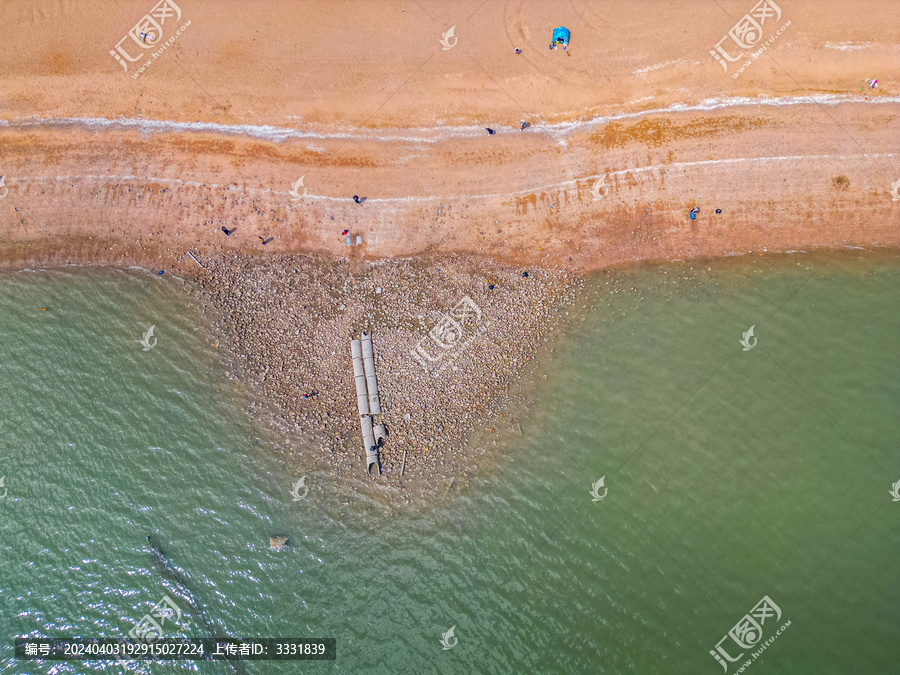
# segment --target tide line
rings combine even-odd
[[[815,161],[840,158],[846,160],[868,158],[895,158],[894,152],[850,155],[812,155],[734,158],[663,164],[612,171],[505,193],[472,194],[456,195],[408,196],[389,198],[368,198],[366,203],[399,203],[444,201],[458,199],[465,200],[498,199],[564,189],[597,180],[605,176],[621,176],[659,171],[664,174],[698,167],[737,164],[744,163]],[[131,175],[119,176],[103,174],[88,174],[84,175],[46,176],[8,178],[7,184],[43,181],[111,180],[140,182],[206,188],[210,190],[224,189],[232,192],[256,194],[271,194],[286,197],[286,203],[293,203],[291,191],[278,191],[271,188],[254,188],[231,184],[223,185],[213,183],[207,184],[196,181],[185,181],[180,179]],[[340,197],[306,194],[302,200],[337,202],[349,202],[351,198],[344,196]]]
[[[478,126],[419,127],[406,130],[374,130],[370,132],[356,129],[326,133],[287,127],[245,124],[231,125],[209,122],[184,122],[128,118],[35,118],[16,120],[0,120],[0,127],[72,126],[89,130],[134,130],[144,133],[165,133],[200,132],[251,137],[273,142],[282,142],[295,139],[376,141],[380,142],[437,143],[454,138],[469,138],[484,135],[484,127]],[[565,135],[611,122],[661,114],[705,112],[734,107],[785,107],[799,105],[879,105],[900,103],[900,96],[878,96],[865,100],[858,94],[813,94],[804,96],[708,98],[697,104],[676,103],[665,107],[593,117],[587,120],[551,124],[534,121],[531,130],[555,135]],[[498,133],[521,133],[519,126],[507,127],[498,125],[493,127]]]

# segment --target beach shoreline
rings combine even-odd
[[[635,263],[578,275],[563,269],[519,268],[476,256],[432,256],[402,260],[367,262],[320,256],[218,254],[197,257],[199,264],[178,278],[204,316],[204,339],[216,353],[226,375],[248,393],[248,412],[288,472],[325,471],[339,488],[376,503],[424,505],[446,497],[450,489],[462,490],[506,460],[520,438],[534,432],[534,406],[540,403],[543,384],[554,366],[554,355],[585,317],[627,296],[636,301],[648,289],[629,288],[634,265],[659,267],[659,279],[678,286],[705,275],[710,259],[665,264]],[[354,390],[349,343],[364,332],[372,333],[383,413],[389,436],[380,451],[382,474],[367,476]],[[478,309],[484,330],[469,330],[429,371],[416,351],[423,343],[429,355],[442,355],[431,334],[461,299],[469,299]],[[846,252],[798,251],[795,255],[755,254],[739,261],[759,269],[782,265],[809,265],[808,260],[839,260],[862,252],[851,246]],[[866,257],[897,256],[897,247],[865,250]],[[713,268],[727,271],[724,258]],[[130,265],[152,275],[155,269]]]
[[[496,318],[500,340],[522,340],[520,359],[535,358],[552,322],[544,308],[564,296],[572,305],[587,274],[640,262],[659,263],[798,251],[899,248],[900,95],[890,78],[899,59],[892,28],[900,18],[900,7],[885,0],[864,0],[851,8],[838,1],[797,0],[772,22],[759,26],[765,51],[731,65],[709,55],[735,19],[702,3],[554,7],[524,3],[482,6],[473,14],[454,4],[432,11],[385,2],[337,2],[317,8],[279,0],[256,7],[225,0],[214,5],[165,6],[157,40],[129,42],[128,31],[150,8],[135,1],[113,13],[67,3],[30,12],[17,5],[0,10],[11,37],[0,48],[7,70],[0,78],[0,269],[88,266],[140,267],[193,280],[205,293],[220,333],[244,359],[248,381],[281,411],[290,411],[300,387],[318,386],[290,373],[303,365],[336,392],[328,413],[345,419],[334,467],[344,467],[350,456],[347,364],[337,336],[371,328],[386,373],[412,373],[394,354],[408,354],[435,324],[400,325],[398,316],[435,320],[462,298],[504,297],[515,317]],[[259,312],[288,311],[310,340],[335,345],[316,362],[288,363],[283,356],[297,333],[254,339],[254,325],[270,328]],[[516,378],[504,354],[495,353],[471,382]],[[301,302],[278,308],[280,288],[304,295],[331,312],[328,325]],[[489,406],[471,418],[443,453],[449,457],[468,433],[493,423]],[[573,32],[568,50],[547,50],[548,31],[562,23]],[[364,312],[383,303],[394,305],[398,315],[365,322]],[[409,429],[407,450],[435,445],[436,430],[417,438]],[[322,288],[287,273],[294,268],[330,281]],[[384,294],[376,300],[360,284],[380,277]],[[283,392],[266,385],[265,370],[283,375]],[[431,297],[415,293],[414,274],[425,280]],[[484,278],[504,279],[489,297]],[[420,392],[433,406],[445,391]],[[338,50],[297,47],[313,43],[341,45]],[[301,423],[318,431],[324,421],[313,416]],[[245,295],[247,285],[260,284],[254,303]],[[878,89],[866,89],[867,80],[880,77]],[[452,272],[453,261],[471,274]],[[134,50],[152,60],[131,60]],[[390,470],[398,460],[385,451]]]
[[[527,358],[537,368],[541,348],[561,319],[542,311],[562,293],[570,309],[578,302],[577,288],[593,273],[641,262],[661,263],[800,251],[900,248],[892,201],[884,163],[894,152],[829,154],[798,133],[808,123],[809,103],[763,117],[742,118],[720,111],[681,113],[567,133],[564,139],[580,151],[552,158],[545,147],[535,158],[528,135],[506,135],[508,157],[524,156],[530,168],[523,172],[508,158],[492,169],[500,187],[486,187],[481,173],[495,160],[470,153],[485,139],[463,138],[428,145],[414,169],[384,164],[393,152],[365,140],[339,151],[358,163],[353,175],[402,173],[414,189],[419,175],[442,166],[470,196],[370,196],[361,203],[340,196],[309,196],[310,187],[288,182],[287,159],[310,155],[303,143],[213,138],[206,132],[159,132],[141,140],[134,130],[57,130],[34,146],[32,132],[0,127],[0,138],[19,146],[23,172],[7,181],[9,192],[0,203],[6,226],[0,239],[0,266],[7,268],[85,266],[141,267],[191,280],[214,316],[213,331],[241,372],[231,375],[249,386],[259,401],[255,417],[305,451],[288,451],[286,462],[295,467],[301,455],[324,462],[336,477],[387,501],[437,498],[456,480],[459,488],[497,453],[485,450],[484,434],[503,431],[509,444],[529,402],[509,394],[510,387],[532,382],[520,371]],[[456,410],[441,407],[453,394],[452,383],[436,387],[409,355],[449,309],[463,297],[495,298],[526,281],[533,291],[519,296],[515,314],[494,318],[500,329],[493,343],[483,339],[457,385],[466,390]],[[390,438],[381,455],[385,473],[366,488],[359,420],[353,404],[348,340],[365,330],[374,332],[378,373],[384,376]],[[93,152],[122,165],[138,161],[136,151],[165,154],[173,176],[192,166],[192,180],[121,172],[105,173],[97,158],[72,175],[40,148],[65,146],[63,157]],[[630,170],[607,170],[600,189],[582,176],[533,192],[512,189],[540,178],[542,165],[586,162],[591,147],[618,154]],[[282,173],[282,190],[226,182],[221,166],[240,157],[255,175]],[[892,148],[898,142],[883,136],[898,124],[890,104],[867,109],[876,140]],[[301,348],[295,332],[259,330],[288,313],[309,345],[331,345],[329,353]],[[367,317],[367,312],[389,297],[399,307],[384,324]],[[738,154],[763,141],[784,148],[770,158]],[[332,156],[318,168],[346,184],[348,172]],[[732,159],[710,160],[690,147],[702,140]],[[706,197],[686,199],[680,190],[701,184]],[[298,404],[300,394],[316,390],[330,393]],[[470,270],[452,279],[446,269],[458,263]],[[417,407],[395,398],[414,391]],[[552,291],[535,290],[542,283],[566,283]],[[430,295],[425,297],[411,280],[417,274]],[[839,114],[851,117],[857,104],[846,104]],[[505,279],[490,293],[486,279]],[[642,167],[637,154],[652,147]],[[419,323],[398,325],[397,315]],[[292,270],[304,270],[300,286]],[[406,420],[418,407],[428,412]],[[394,195],[403,182],[394,174]],[[496,351],[498,343],[519,348]],[[686,157],[675,162],[673,147]],[[327,306],[331,323],[320,319]],[[489,188],[511,191],[484,195]]]
[[[895,158],[900,156],[900,102],[869,106],[850,100],[827,107],[810,102],[784,108],[743,108],[661,113],[584,129],[560,123],[487,137],[464,137],[424,144],[416,140],[266,140],[196,131],[89,130],[75,127],[37,131],[14,125],[0,127],[6,166],[6,194],[0,202],[0,264],[137,264],[176,271],[197,266],[186,252],[205,255],[219,252],[317,254],[371,261],[427,255],[483,255],[509,264],[561,266],[579,274],[637,260],[659,261],[820,248],[900,245],[900,232],[894,225],[898,201],[893,196]],[[853,136],[850,142],[832,132],[836,122]]]

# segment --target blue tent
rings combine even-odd
[[[563,49],[566,49],[570,38],[570,31],[564,27],[559,27],[554,29],[552,37],[552,42],[549,49],[553,49],[558,45],[562,45]]]

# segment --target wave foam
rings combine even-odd
[[[61,126],[74,126],[90,130],[134,130],[145,133],[168,133],[203,132],[224,135],[239,135],[275,142],[281,142],[297,139],[377,141],[382,142],[436,143],[455,138],[470,138],[484,135],[484,127],[478,126],[415,128],[407,130],[377,130],[369,131],[354,129],[329,133],[268,125],[255,125],[247,124],[231,125],[208,122],[184,122],[127,118],[38,118],[0,121],[0,127]],[[734,107],[817,105],[865,104],[869,105],[900,103],[900,96],[879,96],[866,101],[857,95],[814,94],[805,96],[709,98],[692,105],[678,103],[659,108],[594,117],[588,120],[550,124],[533,123],[532,130],[559,136],[611,122],[653,115],[717,110]],[[494,127],[498,133],[519,133],[518,127]]]

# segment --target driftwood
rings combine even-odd
[[[202,264],[194,254],[189,251],[188,250],[187,255],[191,257],[198,266],[204,269],[205,269],[204,265]]]

